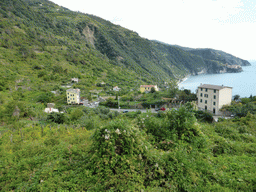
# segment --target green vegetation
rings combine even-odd
[[[256,96],[251,96],[248,98],[244,98],[238,99],[241,97],[238,95],[237,94],[234,98],[234,100],[230,106],[224,106],[222,110],[223,111],[227,111],[232,113],[233,115],[234,116],[238,118],[247,116],[249,112],[251,114],[256,114]]]
[[[78,77],[80,80],[80,87],[88,87],[93,88],[103,81],[107,86],[112,87],[117,85],[122,88],[133,89],[138,89],[139,84],[157,84],[161,87],[164,81],[168,82],[172,79],[180,79],[186,75],[192,73],[196,73],[208,67],[201,55],[196,55],[175,46],[167,45],[142,38],[135,32],[126,29],[94,16],[70,11],[65,8],[57,6],[49,1],[33,0],[2,0],[0,3],[0,31],[1,35],[0,42],[0,60],[1,66],[0,71],[3,76],[0,81],[0,90],[3,91],[17,88],[35,90],[41,89],[46,90],[62,84],[67,84],[72,77]],[[210,58],[213,63],[215,58],[213,56]]]
[[[38,121],[29,121],[24,118],[1,128],[0,142],[0,191],[6,191],[14,190],[21,191],[59,191],[63,190],[72,191],[164,191],[254,191],[256,180],[255,156],[256,152],[256,116],[251,114],[238,120],[224,120],[218,123],[212,124],[200,122],[196,119],[191,105],[187,105],[177,110],[173,110],[156,114],[151,113],[115,114],[104,107],[93,109],[78,107],[70,108],[64,123],[48,121],[59,118],[51,114],[44,120]],[[72,119],[74,113],[83,114],[77,119]]]
[[[112,96],[103,105],[110,107],[143,107],[158,106],[174,100],[180,102],[192,101],[197,97],[188,90],[178,90],[175,81],[190,73],[197,73],[206,67],[206,63],[202,57],[188,52],[176,47],[162,44],[139,37],[137,33],[133,32],[94,16],[74,12],[45,0],[1,0],[0,5],[0,131],[0,191],[256,191],[255,151],[256,147],[255,116],[255,97],[242,98],[240,103],[238,96],[232,105],[223,109],[232,112],[237,117],[231,120],[222,119],[219,123],[212,123],[212,116],[204,112],[197,112],[190,103],[179,109],[156,113],[129,112],[124,114],[102,107],[92,109],[81,106],[66,104],[66,92],[67,86],[81,89],[81,96],[91,101],[100,96]],[[140,84],[157,84],[163,91],[144,94],[137,91]],[[47,103],[54,103],[61,113],[43,113]],[[111,90],[116,84],[122,89],[118,94]],[[79,83],[70,82],[73,77],[79,78]],[[169,82],[173,80],[167,85],[163,82]]]
[[[179,90],[177,84],[174,82],[172,82],[171,85],[166,85],[160,90],[162,91],[152,91],[148,93],[142,93],[139,91],[131,91],[127,93],[125,92],[117,92],[115,98],[111,97],[110,97],[105,101],[100,103],[100,106],[101,105],[112,108],[118,108],[118,103],[121,108],[127,109],[130,108],[144,108],[149,109],[150,107],[152,108],[156,108],[165,105],[169,105],[172,107],[179,107],[181,102],[182,103],[189,102],[197,100],[197,96],[189,90],[185,89],[183,90]],[[119,97],[119,102],[118,100]]]

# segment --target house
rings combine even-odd
[[[154,87],[155,91],[158,91],[158,89],[157,85],[141,85],[140,87],[140,91],[141,93],[146,92],[150,92]]]
[[[72,78],[71,81],[75,83],[78,83],[79,79],[78,81],[78,78]]]
[[[52,92],[55,96],[56,95],[59,93],[57,91],[51,91],[51,94]]]
[[[67,103],[70,104],[79,104],[80,102],[80,89],[70,89],[66,90],[67,99]]]
[[[198,88],[197,92],[198,102],[198,108],[212,112],[212,113],[217,115],[221,115],[221,113],[219,110],[225,105],[230,105],[232,100],[232,87],[215,85],[205,84],[201,84]]]
[[[55,112],[59,113],[59,110],[54,108],[55,104],[53,103],[48,103],[47,105],[47,109],[46,107],[44,111],[47,113],[50,113]]]
[[[118,90],[122,89],[117,86],[115,86],[114,88],[113,86],[113,91],[120,91]]]
[[[51,113],[54,112],[59,113],[59,110],[58,109],[50,108],[45,108],[45,110],[43,110],[47,113]]]

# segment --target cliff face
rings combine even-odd
[[[219,61],[220,62],[223,64],[234,65],[245,66],[249,66],[250,64],[248,61],[241,59],[230,54],[226,53],[222,51],[211,49],[192,49],[187,51],[195,55],[197,55],[203,58],[203,59]]]
[[[204,63],[205,61],[207,68],[206,66],[206,70],[204,70],[204,73],[212,74],[225,73],[238,73],[243,71],[242,67],[239,65],[233,65],[226,64],[224,65],[219,63],[221,62],[210,60],[204,60]]]
[[[222,51],[211,49],[199,49],[185,48],[178,46],[176,46],[183,50],[192,54],[195,55],[199,56],[204,62],[206,67],[204,71],[206,73],[211,73],[209,74],[216,73],[236,73],[241,72],[243,71],[241,66],[249,66],[251,65],[248,61],[244,60]]]

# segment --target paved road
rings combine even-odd
[[[141,111],[143,113],[147,113],[145,112],[150,111],[150,109],[146,110],[147,109],[120,109],[110,108],[111,111],[116,111],[121,112],[125,111],[132,112]],[[157,112],[153,109],[151,109],[151,112]]]

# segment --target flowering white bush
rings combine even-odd
[[[121,134],[119,129],[115,129],[117,130],[115,131],[118,135]]]

